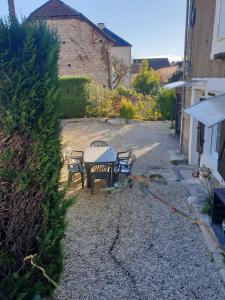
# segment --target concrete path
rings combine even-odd
[[[66,291],[68,299],[185,299],[220,300],[225,299],[225,288],[218,274],[203,240],[199,228],[180,216],[173,213],[165,206],[149,196],[144,196],[137,185],[130,189],[126,189],[110,195],[103,190],[105,183],[98,183],[94,197],[85,190],[80,192],[77,202],[70,210],[68,216],[69,224],[64,243],[65,247],[65,270],[61,280],[60,287]],[[64,124],[63,139],[76,149],[84,149],[95,139],[104,139],[118,151],[132,146],[137,157],[137,162],[134,168],[134,173],[147,175],[151,172],[163,172],[168,181],[167,185],[151,184],[151,189],[156,193],[191,216],[191,210],[187,202],[187,191],[179,181],[168,160],[168,150],[178,149],[178,141],[169,129],[169,122],[136,122],[132,124],[123,126],[113,126],[106,123],[92,122],[85,122]],[[61,292],[57,290],[56,299],[65,299]],[[77,192],[77,184],[69,192]]]

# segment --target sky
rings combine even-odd
[[[62,0],[67,4],[71,6],[83,14],[93,22],[97,24],[99,22],[105,23],[108,28],[116,33],[133,45],[132,54],[132,58],[163,57],[168,57],[172,60],[177,60],[183,58],[186,4],[186,0]],[[48,0],[14,0],[18,17],[25,16],[46,2]],[[0,0],[0,16],[3,17],[8,14],[7,0]]]

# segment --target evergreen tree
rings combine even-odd
[[[35,262],[44,267],[47,273],[54,281],[58,282],[63,266],[63,256],[61,244],[65,229],[65,215],[71,200],[64,200],[64,192],[59,190],[59,184],[60,170],[62,165],[60,139],[60,131],[57,90],[58,83],[57,72],[57,64],[59,45],[56,35],[49,31],[44,23],[20,23],[14,19],[6,21],[0,20],[0,299],[31,299],[36,295],[43,297],[51,294],[54,287],[43,275],[40,271],[23,261],[24,257],[36,254]]]
[[[149,69],[148,62],[147,60],[144,60],[141,67],[140,71],[135,77],[132,84],[136,92],[141,93],[145,95],[153,95],[151,96],[157,95],[158,92],[160,87],[160,78],[159,74],[152,69]]]
[[[171,121],[175,119],[176,105],[176,95],[174,90],[171,90],[161,89],[158,95],[157,100],[158,107],[160,111],[162,119],[165,120],[171,120]]]

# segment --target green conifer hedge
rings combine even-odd
[[[65,77],[60,77],[59,84],[59,93],[61,113],[61,117],[66,119],[67,118],[80,118],[85,117],[87,113],[86,109],[87,107],[88,91],[88,86],[90,82],[90,79],[85,77],[81,77],[63,76]]]
[[[35,262],[44,267],[47,273],[54,281],[58,282],[63,266],[63,256],[61,244],[65,229],[65,214],[72,201],[64,200],[64,193],[59,190],[59,184],[60,170],[62,165],[61,154],[57,88],[58,84],[57,71],[57,63],[59,47],[57,37],[46,28],[45,24],[39,23],[34,24],[26,22],[20,24],[15,20],[4,21],[0,19],[0,299],[32,299],[37,295],[43,297],[51,295],[54,287],[47,279],[43,277],[41,272],[23,260],[27,255],[36,254]]]

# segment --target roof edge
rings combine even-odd
[[[82,14],[80,13],[79,17],[84,21],[85,21],[91,26],[99,33],[103,36],[109,41],[115,45],[115,41],[111,39],[108,35],[95,24]]]
[[[103,30],[101,29],[114,43],[115,45],[115,47],[133,47],[133,45],[128,42],[123,38],[121,37],[117,34],[112,31],[106,27]],[[118,43],[118,40],[116,40],[117,37],[124,45],[118,45],[119,41]],[[109,33],[105,32],[106,29]],[[114,40],[113,36],[115,36],[115,38]]]
[[[79,19],[84,21],[87,23],[100,34],[107,40],[113,44],[115,47],[115,41],[111,38],[102,30],[96,25],[81,13],[66,16],[66,15],[62,17],[63,16],[51,16],[53,17],[47,16],[34,16],[35,12],[42,8],[43,7],[48,3],[52,0],[50,0],[35,10],[28,16],[26,20],[30,21],[33,20],[48,20],[73,19]],[[71,7],[67,5],[68,4],[64,4],[66,5],[69,7]]]

